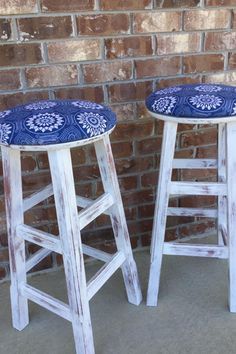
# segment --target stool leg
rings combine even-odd
[[[152,236],[151,259],[147,298],[147,306],[157,306],[158,297],[162,257],[165,233],[169,193],[172,170],[172,164],[174,155],[177,127],[177,123],[169,122],[165,122],[164,125],[163,137],[160,166],[159,176],[155,206],[153,229]]]
[[[20,151],[14,150],[8,148],[2,147],[2,156],[4,179],[5,198],[6,208],[6,214],[8,234],[8,242],[10,263],[11,283],[10,293],[11,297],[12,319],[13,327],[21,331],[29,323],[28,306],[27,298],[21,295],[21,289],[22,285],[26,284],[25,252],[25,240],[17,236],[17,226],[24,224],[23,215],[22,182],[21,173]]]
[[[226,124],[222,123],[221,122],[218,126],[218,182],[222,183],[226,183]],[[226,245],[227,241],[227,197],[225,196],[219,196],[218,199],[218,244],[221,245]]]
[[[227,197],[228,203],[228,236],[229,258],[229,308],[231,312],[236,312],[236,185],[235,181],[236,171],[236,155],[235,151],[236,131],[236,121],[231,123],[227,123],[227,163],[226,161],[227,169],[227,185],[228,193]]]
[[[73,175],[72,168],[70,150],[65,148],[64,150],[52,151],[48,152],[50,167],[52,179],[57,216],[59,228],[62,251],[67,286],[69,305],[71,310],[72,320],[72,324],[74,335],[76,350],[77,354],[94,354],[94,346],[90,315],[89,304],[87,293],[86,279],[84,265],[77,209]]]
[[[115,203],[110,209],[111,214],[110,214],[116,243],[118,251],[124,252],[126,259],[121,268],[122,268],[123,275],[129,302],[139,306],[142,298],[136,265],[133,256],[130,241],[126,220],[122,201],[117,177],[110,143],[109,136],[106,136],[102,139],[95,143],[95,149],[105,192],[109,193],[113,196]]]

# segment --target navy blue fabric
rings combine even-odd
[[[43,101],[39,101],[15,107],[11,109],[0,112],[0,144],[7,145],[44,145],[65,143],[94,137],[104,133],[112,129],[116,124],[116,116],[109,108],[102,105],[87,101],[77,100],[47,100]]]
[[[183,85],[175,86],[155,91],[155,92],[148,96],[146,100],[146,105],[149,111],[159,114],[176,117],[203,118],[213,118],[229,116],[236,116],[236,87],[217,84],[190,84],[188,85]]]

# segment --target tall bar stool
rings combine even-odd
[[[236,182],[236,88],[224,85],[198,84],[171,87],[154,92],[146,100],[147,109],[153,117],[164,121],[164,127],[159,176],[157,191],[152,238],[150,271],[147,298],[147,305],[152,306],[157,306],[162,259],[162,254],[175,255],[210,257],[228,259],[229,265],[229,308],[231,312],[236,312]],[[174,159],[176,135],[178,123],[191,124],[218,124],[218,159]],[[170,243],[164,242],[166,219],[168,215],[177,216],[193,216],[218,218],[218,241],[216,245],[196,245],[184,243]],[[186,208],[174,208],[168,207],[169,195],[213,195],[218,196],[218,209]],[[218,182],[181,182],[171,181],[172,169],[203,169],[212,168],[218,170]]]
[[[94,347],[89,306],[89,301],[117,269],[121,267],[129,302],[138,305],[141,301],[141,293],[136,266],[132,253],[128,231],[109,139],[109,135],[114,128],[116,123],[115,114],[105,106],[86,101],[76,100],[46,100],[19,106],[12,109],[0,112],[0,141],[2,152],[7,221],[10,257],[11,281],[11,298],[13,326],[20,331],[29,323],[28,308],[28,300],[33,301],[60,316],[72,322],[76,350],[77,354],[94,354]],[[86,198],[75,195],[70,149],[74,147],[82,146],[87,144],[94,144],[99,167],[105,193],[94,201]],[[52,251],[62,254],[64,265],[69,304],[66,304],[27,284],[26,273]],[[20,151],[44,151],[48,154],[52,183],[45,188],[23,199],[20,156]],[[110,216],[118,252],[112,255],[88,246],[81,243],[80,231],[103,212]],[[58,237],[52,235],[29,226],[24,223],[24,212],[47,198],[54,194],[59,230]],[[105,262],[101,270],[86,284],[86,278],[83,259],[83,253]],[[25,249],[25,240],[38,245],[42,248],[30,258],[26,260]],[[77,206],[83,208],[78,214]]]

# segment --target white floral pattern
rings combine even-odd
[[[64,122],[64,118],[60,114],[54,113],[49,113],[45,112],[47,113],[41,113],[34,115],[26,120],[26,125],[30,131],[39,132],[45,133],[46,132],[51,132],[55,130],[57,130],[62,126]]]
[[[177,101],[177,98],[173,96],[165,96],[167,97],[162,97],[157,100],[155,100],[152,106],[154,112],[157,112],[165,114],[171,114],[172,109],[174,108]]]
[[[81,124],[83,129],[86,129],[87,134],[92,137],[104,133],[106,128],[107,122],[104,116],[97,113],[89,112],[85,112],[83,113],[79,113],[76,117],[77,121],[78,119],[79,124]]]
[[[0,124],[0,142],[4,144],[7,144],[9,140],[11,132],[12,132],[12,126],[8,123],[2,123],[4,124]]]
[[[180,87],[169,87],[171,88],[167,88],[160,90],[156,91],[155,94],[158,95],[166,94],[170,94],[181,91],[183,89]]]
[[[234,102],[233,110],[231,114],[232,116],[235,115],[236,115],[236,102]]]
[[[199,95],[193,96],[189,98],[189,103],[202,111],[208,111],[218,109],[224,103],[222,98],[217,96],[211,95],[205,94],[207,95],[202,94],[204,95]]]
[[[103,109],[104,107],[102,105],[88,101],[84,101],[80,100],[81,101],[73,101],[72,104],[73,106],[82,108],[87,109]]]
[[[56,102],[44,101],[40,101],[42,102],[37,102],[29,104],[25,106],[25,109],[30,110],[41,110],[51,108],[56,106],[57,104]]]
[[[10,110],[6,110],[1,112],[0,113],[0,118],[3,118],[11,113],[11,111]]]
[[[223,89],[219,86],[213,85],[198,85],[200,86],[196,86],[195,89],[195,90],[207,93],[216,92],[221,91]]]

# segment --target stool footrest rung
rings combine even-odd
[[[50,295],[35,288],[27,284],[26,284],[21,287],[21,291],[22,295],[26,297],[30,300],[34,302],[52,312],[69,321],[73,320],[72,319],[72,318],[69,306],[63,302],[57,299],[56,299]]]
[[[34,193],[28,197],[26,197],[23,201],[23,208],[24,212],[28,210],[39,203],[53,195],[53,188],[51,183],[44,188]]]
[[[106,282],[113,274],[124,262],[126,258],[123,252],[119,251],[114,255],[112,256],[111,260],[104,265],[90,280],[87,285],[87,290],[89,301],[97,292]]]
[[[38,230],[30,226],[26,225],[19,225],[17,228],[17,235],[27,241],[31,242],[49,250],[57,253],[62,254],[60,238],[53,235],[40,230]]]
[[[92,221],[94,220],[105,211],[111,207],[114,203],[114,200],[111,194],[107,193],[104,193],[104,194],[95,200],[92,204],[85,208],[81,211],[78,213],[80,229],[82,229],[86,226]]]
[[[197,244],[177,243],[165,242],[164,245],[163,250],[163,254],[170,255],[191,256],[207,257],[214,258],[228,259],[228,248],[224,246],[218,246],[202,244]]]
[[[172,168],[175,169],[217,169],[218,167],[218,160],[214,159],[193,159],[195,158],[189,159],[183,159],[177,158],[179,159],[173,159],[173,163]]]
[[[170,194],[177,195],[227,195],[227,192],[226,183],[208,182],[171,182],[170,185]]]
[[[90,246],[83,244],[82,245],[83,254],[87,255],[88,256],[92,257],[96,259],[104,262],[108,262],[112,259],[113,255]]]
[[[26,262],[26,272],[28,272],[41,261],[51,253],[53,251],[46,249],[40,249],[40,250],[34,253]]]
[[[169,207],[167,210],[167,215],[170,216],[183,216],[202,217],[217,218],[218,216],[217,209],[211,209],[195,208],[191,208],[173,207]]]

